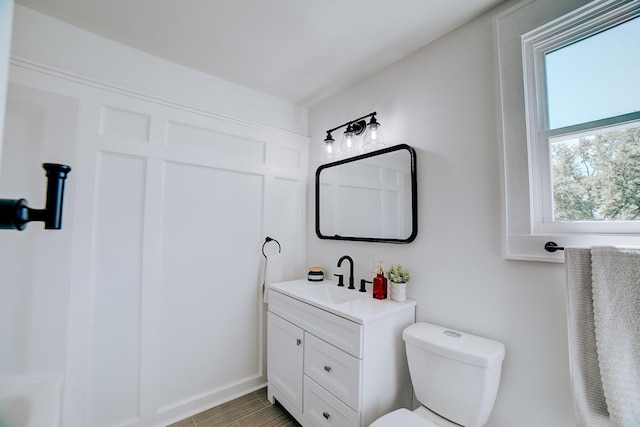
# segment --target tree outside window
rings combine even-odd
[[[640,123],[638,127],[600,133],[593,135],[550,143],[550,149],[554,202],[554,221],[623,221],[640,220]]]

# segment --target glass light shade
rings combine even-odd
[[[332,160],[335,156],[336,155],[334,147],[334,140],[328,138],[324,141],[325,145],[322,151],[322,160],[324,161],[328,161]]]
[[[357,153],[354,140],[355,135],[353,131],[349,128],[344,133],[341,141],[340,148],[338,154],[339,158],[345,158]]]
[[[363,144],[360,150],[361,153],[375,151],[381,149],[385,147],[385,145],[380,127],[378,123],[371,123],[366,128],[363,140]]]

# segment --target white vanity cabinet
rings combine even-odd
[[[332,282],[315,284],[300,280],[270,285],[268,299],[269,303],[268,324],[268,398],[272,403],[276,400],[283,406],[304,426],[365,427],[386,413],[401,407],[412,408],[412,392],[402,336],[403,329],[415,322],[415,301],[398,302],[374,300],[369,292],[363,294],[353,290],[329,288],[331,295],[318,292],[324,286],[335,286]]]

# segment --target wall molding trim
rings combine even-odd
[[[12,54],[10,60],[10,64],[17,67],[41,73],[75,83],[117,94],[122,95],[199,115],[205,117],[219,120],[288,138],[294,138],[296,142],[309,144],[311,137],[258,123],[219,113],[196,107],[173,100],[150,94],[90,77],[70,71],[39,62],[32,59]]]

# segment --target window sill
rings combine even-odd
[[[505,238],[503,246],[504,250],[503,255],[504,259],[530,261],[564,263],[564,252],[560,250],[553,252],[549,252],[544,249],[545,244],[550,241],[555,243],[561,247],[581,247],[604,246],[640,246],[640,235],[614,235],[610,234],[594,235],[560,234],[535,235],[529,234],[518,235],[512,234]]]

